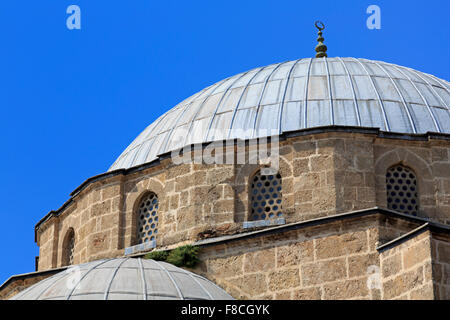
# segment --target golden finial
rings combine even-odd
[[[326,54],[327,48],[327,46],[323,43],[324,39],[322,35],[322,30],[326,29],[325,28],[325,25],[320,21],[316,21],[315,24],[316,28],[319,30],[318,35],[319,37],[317,38],[318,44],[315,49],[316,53],[316,58],[327,57],[327,52]]]

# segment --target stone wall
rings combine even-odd
[[[379,270],[379,260],[376,246],[378,242],[377,219],[354,219],[350,221],[329,223],[250,239],[237,240],[229,243],[203,249],[200,257],[202,262],[194,271],[205,276],[219,285],[237,299],[381,299],[380,285],[371,285],[372,270]]]
[[[261,166],[252,164],[239,165],[173,164],[170,159],[165,159],[155,166],[130,173],[121,173],[109,175],[86,185],[73,196],[71,203],[61,210],[60,214],[41,224],[37,233],[37,241],[40,248],[39,271],[62,266],[63,240],[69,229],[73,228],[75,232],[75,250],[74,263],[81,263],[102,258],[122,255],[125,248],[136,244],[136,209],[141,198],[149,192],[157,193],[159,201],[159,233],[157,239],[157,248],[169,248],[201,239],[248,231],[243,228],[243,222],[249,219],[249,179]],[[282,176],[283,212],[287,224],[376,206],[386,207],[385,171],[391,166],[400,162],[411,167],[419,177],[420,215],[447,223],[450,215],[450,166],[448,141],[415,141],[381,138],[373,134],[335,132],[314,134],[289,138],[280,141],[280,172]]]
[[[446,224],[450,224],[450,147],[447,141],[434,140],[428,141],[407,141],[399,139],[377,139],[374,144],[375,173],[376,177],[376,204],[381,207],[386,207],[386,178],[385,176],[387,169],[396,164],[402,164],[411,168],[415,173],[418,179],[419,207],[419,216],[428,217],[436,221]]]
[[[450,236],[434,235],[431,244],[431,250],[433,261],[432,266],[433,276],[433,280],[435,288],[435,293],[436,299],[446,300],[450,300]]]
[[[72,203],[57,217],[51,219],[43,225],[38,232],[37,242],[40,247],[38,270],[40,271],[63,266],[63,242],[67,233],[73,228],[75,236],[74,264],[100,259],[106,257],[119,256],[123,254],[119,239],[119,231],[121,215],[121,181],[119,176],[112,179],[103,181],[91,185],[74,198]]]
[[[56,268],[56,260],[57,254],[56,243],[58,239],[58,232],[57,234],[58,226],[58,218],[54,218],[49,221],[45,223],[43,223],[37,235],[37,244],[39,247],[39,257],[38,270],[43,270],[47,269]]]
[[[159,218],[159,230],[157,240],[158,246],[169,246],[201,237],[201,233],[211,234],[217,230],[227,231],[234,223],[234,196],[233,189],[230,185],[234,178],[234,165],[212,165],[212,166],[192,164],[173,165],[168,162],[163,174],[134,175],[125,184],[125,201],[124,205],[125,217],[125,246],[136,244],[136,206],[139,205],[140,199],[150,191],[158,194],[159,208],[158,212]]]
[[[431,234],[428,230],[404,242],[397,246],[382,251],[380,255],[380,262],[382,273],[382,283],[383,287],[382,294],[382,299],[389,300],[391,299],[414,300],[435,299],[434,292],[432,268],[431,243]]]
[[[396,235],[407,236],[406,230],[412,226],[407,222],[380,216],[376,218],[367,217],[323,224],[275,234],[240,240],[205,248],[201,254],[201,264],[193,271],[203,275],[218,284],[237,299],[361,299],[384,300],[399,299],[404,300],[449,299],[450,246],[448,237],[439,240],[442,235],[433,234],[425,228],[405,238]],[[387,247],[383,249],[382,243],[386,243]]]

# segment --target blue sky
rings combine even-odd
[[[39,252],[34,240],[34,225],[49,211],[60,207],[69,198],[69,193],[89,177],[105,172],[131,141],[158,116],[192,94],[224,78],[256,67],[284,61],[313,56],[317,33],[313,22],[319,18],[327,24],[324,34],[329,56],[354,57],[379,60],[406,66],[450,80],[449,2],[445,0],[411,1],[305,1],[295,0],[159,1],[43,0],[38,1],[6,0],[0,2],[0,132],[2,177],[0,187],[0,284],[11,275],[34,271],[34,258]],[[68,30],[66,26],[66,9],[71,3],[81,7],[81,30]],[[366,9],[371,3],[381,7],[381,30],[368,30]]]

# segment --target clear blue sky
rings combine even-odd
[[[313,56],[317,33],[313,25],[316,19],[323,20],[327,27],[324,33],[330,56],[355,57],[386,61],[406,66],[450,80],[449,59],[450,54],[449,33],[450,5],[448,0],[406,1],[306,1],[294,0],[160,1],[42,0],[38,1],[4,0],[0,2],[0,135],[1,139],[0,230],[0,284],[11,275],[34,271],[34,258],[39,252],[34,240],[34,225],[51,210],[59,208],[69,197],[69,193],[89,177],[105,172],[123,150],[141,131],[161,114],[195,92],[224,78],[256,67],[284,61]],[[66,26],[66,9],[71,3],[81,7],[81,30],[68,30]],[[381,8],[381,30],[369,30],[366,26],[366,8],[374,3]]]

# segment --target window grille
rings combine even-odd
[[[389,209],[408,214],[417,215],[418,211],[418,198],[417,181],[416,176],[412,170],[401,165],[397,165],[389,169],[386,174],[387,204]]]
[[[155,193],[151,193],[144,197],[141,202],[138,209],[138,243],[140,244],[155,240],[158,232],[158,208],[159,204],[158,202],[158,198]]]
[[[75,235],[74,231],[71,227],[67,232],[63,243],[63,249],[62,264],[63,266],[72,265],[74,262],[74,255],[75,239]]]
[[[72,232],[70,236],[69,242],[68,245],[68,264],[71,265],[73,264],[74,260],[74,250],[75,240],[73,232]]]
[[[280,174],[272,175],[262,175],[260,171],[251,179],[251,209],[250,220],[256,221],[259,220],[266,220],[280,218],[283,216],[282,211],[282,179]]]

